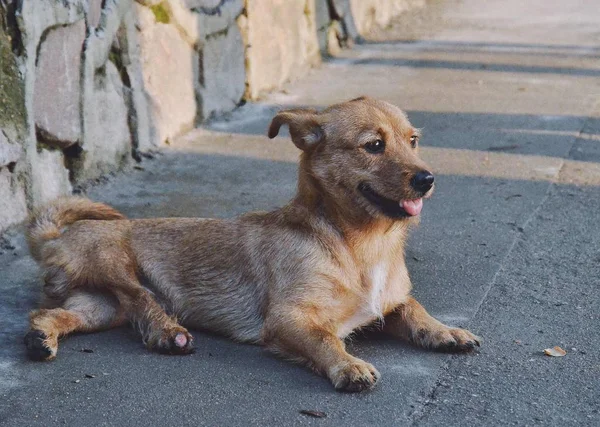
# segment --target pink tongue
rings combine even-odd
[[[421,198],[420,199],[410,200],[405,200],[401,201],[401,205],[402,207],[409,215],[414,216],[419,215],[421,211],[423,206],[423,202]]]

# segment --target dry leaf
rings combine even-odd
[[[561,357],[567,355],[566,351],[559,347],[560,346],[554,346],[556,347],[546,349],[544,350],[544,354],[548,356],[557,357]]]

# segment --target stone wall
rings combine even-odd
[[[369,38],[370,34],[375,30],[389,27],[402,13],[411,9],[420,8],[425,6],[426,0],[350,0],[350,7],[351,13],[354,18],[354,23],[357,33],[364,38]]]
[[[263,93],[280,88],[285,82],[301,77],[311,67],[318,66],[323,56],[336,53],[361,37],[367,38],[374,28],[386,28],[405,8],[422,6],[424,0],[17,0],[0,0],[0,231],[23,220],[31,209],[59,195],[70,193],[80,184],[140,160],[148,153],[205,120],[232,110],[243,101],[258,99]]]

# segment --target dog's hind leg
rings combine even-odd
[[[126,318],[116,298],[108,294],[82,291],[75,291],[65,299],[60,307],[42,309],[31,312],[30,317],[30,330],[26,335],[24,339],[29,357],[34,360],[50,360],[55,358],[58,348],[58,339],[73,332],[91,332],[118,326],[124,322]]]
[[[169,316],[148,290],[142,286],[134,275],[128,275],[128,277],[123,277],[120,284],[111,288],[126,311],[128,318],[141,333],[144,342],[149,349],[165,354],[189,354],[194,352],[192,335],[182,326],[177,322],[176,318]]]

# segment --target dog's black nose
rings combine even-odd
[[[420,192],[425,193],[431,189],[433,185],[434,181],[434,176],[428,171],[424,170],[419,172],[413,177],[411,181],[411,185],[416,191]]]

